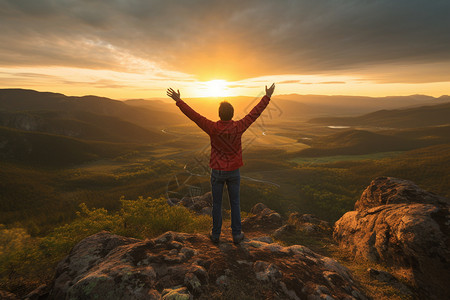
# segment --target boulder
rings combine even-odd
[[[299,231],[310,234],[318,234],[316,233],[325,234],[329,234],[333,231],[331,225],[327,222],[319,219],[313,215],[309,214],[301,214],[296,212],[290,214],[287,223],[292,225],[296,227]]]
[[[265,243],[270,239],[247,239],[239,245],[235,245],[230,241],[216,245],[212,244],[206,235],[168,232],[154,239],[140,240],[118,236],[107,232],[100,232],[81,241],[72,249],[69,255],[58,264],[55,278],[52,284],[49,299],[180,299],[207,298],[213,295],[226,298],[232,295],[239,298],[252,294],[256,298],[301,299],[366,299],[347,269],[332,259],[320,255],[303,246],[297,245],[286,247],[273,243]]]
[[[373,181],[365,191],[355,207],[356,211],[347,212],[335,224],[333,236],[342,248],[346,248],[357,257],[403,269],[405,270],[404,277],[412,285],[418,288],[418,292],[426,299],[443,299],[450,294],[450,242],[450,222],[449,205],[446,199],[422,190],[413,183],[404,180],[386,177],[382,177]]]
[[[291,234],[296,232],[296,228],[295,225],[289,224],[285,224],[274,231],[272,235],[274,238],[279,239],[288,234]]]
[[[448,199],[422,189],[412,182],[407,180],[390,177],[379,177],[374,180],[371,183],[363,192],[359,200],[355,204],[355,210],[362,210],[388,204],[400,204],[417,203],[432,204],[436,205],[446,203],[448,204]]]
[[[282,219],[280,214],[269,208],[263,203],[259,203],[254,205],[250,211],[250,215],[242,221],[242,228],[244,231],[255,230],[272,230],[277,228],[282,225]]]
[[[208,192],[201,196],[189,197],[183,197],[182,199],[172,198],[168,199],[167,202],[170,206],[181,205],[199,214],[212,215],[212,204],[213,202],[212,197],[212,193]]]
[[[258,215],[268,208],[265,204],[261,203],[258,203],[256,204],[251,208],[250,213],[254,215]]]

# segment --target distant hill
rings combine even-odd
[[[312,157],[321,156],[344,155],[352,155],[373,153],[390,151],[407,150],[416,148],[414,141],[403,138],[394,137],[361,130],[349,130],[329,135],[315,138],[311,143],[311,148],[303,149],[291,155],[296,156]]]
[[[135,124],[113,116],[101,115],[85,111],[52,111],[8,112],[0,111],[0,126],[29,131],[43,132],[52,134],[61,135],[83,139],[113,142],[144,143],[155,143],[167,141],[169,137],[158,130],[144,128]]]
[[[218,109],[220,102],[227,101],[233,105],[234,109],[234,119],[237,120],[244,117],[259,102],[263,96],[263,94],[254,97],[244,96],[222,97],[181,98],[190,106],[199,113],[211,120],[216,121],[219,119],[218,113]],[[318,116],[323,115],[323,108],[305,104],[295,101],[282,99],[275,95],[268,107],[263,114],[269,119],[278,120],[281,118],[286,118],[307,119],[313,116]],[[160,108],[183,116],[175,104],[171,105],[163,102],[160,100],[128,100],[124,102],[136,106],[147,108],[155,108],[155,104],[160,105]]]
[[[273,120],[289,118],[295,119],[306,120],[317,117],[340,116],[356,116],[373,112],[383,109],[401,109],[450,102],[450,96],[442,96],[437,98],[429,96],[423,95],[379,97],[347,96],[307,95],[292,94],[284,95],[275,94],[272,98],[272,101],[264,115]],[[257,103],[264,94],[261,90],[261,93],[253,97],[245,96],[221,97],[182,98],[191,106],[200,113],[213,120],[217,120],[218,116],[217,111],[219,103],[224,100],[228,101],[234,106],[236,118],[245,116]],[[139,99],[126,101],[127,104],[154,109],[158,108],[176,113],[179,113],[176,107],[164,102],[159,98],[147,100]]]
[[[274,95],[272,100],[282,111],[281,117],[295,117],[300,118],[327,117],[340,116],[344,117],[353,116],[370,113],[381,110],[404,109],[429,105],[434,105],[446,103],[450,103],[450,96],[442,96],[437,98],[424,95],[398,96],[380,97],[375,97],[335,95],[331,96],[323,95],[303,95],[293,94],[291,95]]]
[[[425,144],[432,145],[443,144],[450,143],[450,125],[443,125],[439,126],[433,126],[421,128],[396,129],[394,130],[384,130],[377,133],[384,134],[394,136],[402,138],[413,139],[424,142]]]
[[[440,104],[450,102],[450,96],[444,95],[437,98],[425,95],[396,96],[378,97],[355,96],[335,95],[331,96],[321,95],[305,95],[291,94],[289,95],[275,95],[273,99],[280,99],[292,101],[306,105],[316,110],[316,113],[320,113],[324,115],[332,116],[341,115],[348,115],[346,116],[365,114],[384,109],[390,110],[395,109],[402,109],[430,105]]]
[[[34,165],[48,167],[62,167],[87,162],[104,158],[114,158],[138,148],[138,145],[87,141],[68,137],[43,133],[25,131],[3,127],[0,127],[0,161]]]
[[[376,133],[363,130],[349,130],[325,136],[317,137],[309,142],[311,147],[291,154],[289,156],[296,157],[300,156],[307,157],[334,156],[335,155],[354,155],[393,151],[399,151],[410,150],[435,145],[450,143],[450,126],[442,126],[438,127],[434,127],[404,130],[388,131],[384,131]],[[303,139],[301,142],[306,143]]]
[[[123,102],[131,106],[140,107],[144,107],[151,110],[158,111],[162,111],[171,112],[176,114],[180,113],[178,107],[176,107],[175,103],[172,99],[168,98],[171,102],[167,102],[157,99],[152,100],[140,99],[134,99],[124,100]]]
[[[17,89],[0,89],[0,111],[7,111],[11,112],[24,111],[53,111],[74,112],[81,111],[118,118],[135,124],[147,129],[161,128],[176,123],[184,122],[184,117],[178,114],[160,110],[152,110],[147,107],[138,107],[126,104],[124,102],[107,98],[94,96],[86,96],[80,97],[66,96],[62,94],[45,92],[38,92],[33,90]]]
[[[309,122],[311,123],[329,125],[352,126],[392,127],[393,128],[416,128],[421,127],[443,125],[450,124],[450,103],[436,104],[438,105],[416,107],[407,109],[387,110],[382,110],[356,117],[340,117],[318,118],[311,119]]]
[[[21,89],[0,89],[0,110],[7,111],[82,111],[119,118],[148,129],[161,128],[171,125],[190,122],[179,110],[174,103],[161,101],[161,98],[149,99],[134,99],[123,101],[113,100],[105,97],[89,96],[78,97],[66,96],[62,94]],[[450,102],[450,96],[442,96],[438,98],[422,95],[416,95],[396,97],[331,96],[321,95],[305,95],[292,94],[288,95],[273,95],[271,103],[264,114],[270,119],[291,118],[305,120],[318,117],[329,116],[354,116],[369,113],[383,109],[395,109],[428,105]],[[218,106],[221,101],[226,100],[233,104],[235,108],[235,117],[240,118],[250,111],[263,95],[263,91],[254,97],[243,96],[227,97],[182,98],[194,109],[211,120],[218,120]]]

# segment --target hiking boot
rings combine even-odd
[[[244,238],[244,234],[242,231],[241,233],[237,235],[233,235],[233,243],[235,244],[239,244]]]
[[[220,239],[220,236],[213,235],[211,231],[209,234],[210,240],[214,243],[219,243]]]

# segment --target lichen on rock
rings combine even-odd
[[[357,299],[366,299],[356,283],[345,268],[335,261],[320,255],[301,245],[287,247],[274,243],[270,238],[254,239],[247,239],[238,246],[224,241],[219,246],[212,244],[207,235],[169,232],[150,240],[140,240],[122,237],[106,232],[101,232],[80,241],[57,267],[55,279],[52,284],[49,299],[62,299],[66,298],[81,299],[189,299],[206,296],[212,294],[219,295],[235,288],[238,281],[250,293],[264,297],[277,297],[283,299],[302,299],[325,294],[335,298],[353,297]],[[358,292],[359,297],[354,297],[354,291]]]
[[[336,222],[333,235],[334,239],[339,243],[340,247],[347,249],[357,257],[407,270],[405,278],[412,286],[416,286],[423,297],[433,299],[443,299],[450,294],[450,271],[450,217],[448,199],[436,195],[423,190],[410,181],[388,177],[382,177],[376,179],[368,186],[355,206],[355,211],[347,212]]]

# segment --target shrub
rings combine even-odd
[[[122,207],[120,214],[123,220],[124,228],[122,234],[139,238],[154,237],[168,231],[197,232],[208,230],[211,224],[211,218],[208,216],[200,216],[196,215],[183,206],[169,206],[164,198],[155,199],[139,197],[139,200],[127,200],[121,199]]]
[[[31,237],[24,228],[15,228],[9,229],[0,224],[0,288],[20,294],[24,294],[39,285],[51,280],[55,266],[70,250],[76,243],[88,236],[104,230],[117,234],[138,238],[151,238],[168,231],[197,232],[204,232],[208,230],[211,224],[211,218],[207,216],[198,216],[184,207],[178,206],[170,207],[163,198],[157,199],[139,197],[137,200],[129,200],[121,199],[121,210],[110,214],[105,208],[95,208],[89,209],[84,203],[80,205],[80,209],[75,220],[68,224],[56,228],[45,237]]]

